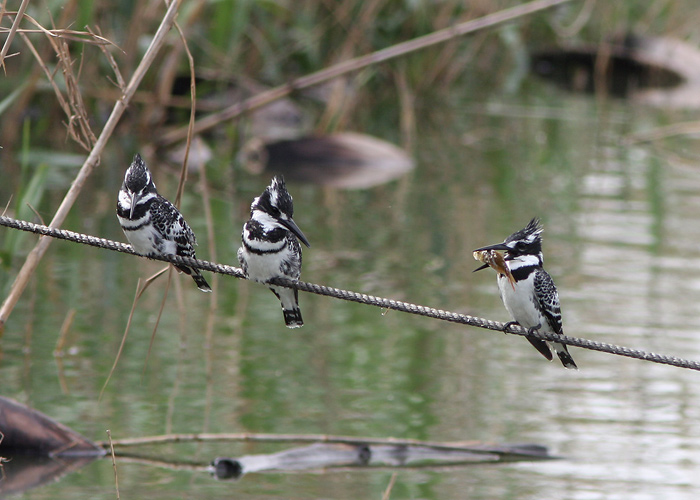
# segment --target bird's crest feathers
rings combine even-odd
[[[279,175],[273,178],[271,183],[260,196],[255,198],[251,206],[251,212],[255,210],[260,210],[269,214],[275,217],[280,217],[290,219],[293,217],[293,199],[287,190],[283,177]]]
[[[530,244],[537,242],[541,242],[541,234],[544,229],[539,219],[535,217],[530,221],[526,227],[510,235],[505,241],[506,243],[518,241],[521,241],[525,243]]]
[[[125,174],[124,185],[130,192],[135,193],[141,192],[150,185],[153,185],[153,189],[155,189],[150,172],[145,163],[139,154],[136,154],[131,164]]]

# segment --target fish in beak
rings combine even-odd
[[[477,260],[484,263],[483,265],[473,271],[474,272],[490,267],[507,278],[514,290],[515,288],[515,280],[507,264],[503,255],[497,250],[509,249],[503,244],[499,244],[497,245],[492,245],[487,247],[483,247],[473,252],[473,257]]]
[[[495,251],[508,251],[509,249],[504,243],[500,243],[479,248],[473,251],[473,255],[475,259],[481,262],[484,262],[484,264],[473,271],[474,272],[491,267],[484,259],[477,257],[477,254],[481,255],[485,255],[486,252]]]

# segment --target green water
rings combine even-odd
[[[101,400],[99,396],[121,343],[138,280],[159,271],[162,264],[55,240],[11,317],[2,339],[1,394],[22,401],[92,439],[105,441],[107,428],[115,439],[173,433],[222,432],[339,434],[361,437],[392,437],[446,441],[533,442],[546,446],[562,460],[504,465],[400,468],[390,498],[441,499],[672,499],[697,498],[700,481],[700,391],[696,372],[572,348],[580,370],[574,373],[543,359],[524,339],[303,293],[300,301],[306,323],[299,331],[284,328],[279,303],[265,287],[221,276],[213,296],[199,292],[188,277],[174,277],[148,362],[144,367],[166,280],[163,276],[147,290],[136,310],[122,356]],[[565,330],[570,335],[700,360],[700,313],[700,176],[692,141],[681,139],[661,147],[625,143],[629,133],[689,118],[693,114],[645,108],[635,104],[568,95],[527,77],[514,93],[499,87],[476,99],[470,87],[416,102],[416,139],[406,145],[416,160],[416,170],[398,181],[364,191],[341,191],[291,183],[296,221],[313,245],[304,251],[304,280],[503,321],[509,319],[498,297],[493,272],[473,273],[472,249],[499,241],[537,215],[544,219],[546,266],[560,288]],[[339,469],[249,474],[237,482],[218,482],[202,469],[215,457],[280,451],[284,445],[219,444],[156,446],[138,451],[161,462],[127,459],[117,461],[121,498],[381,498],[395,469]],[[220,183],[211,183],[217,261],[236,265],[235,253],[250,202],[270,180],[236,170],[235,175],[215,161]],[[124,241],[113,210],[127,152],[104,158],[99,173],[70,215],[65,228]],[[112,464],[104,458],[19,498],[116,498]],[[211,258],[202,204],[195,175],[186,189],[183,211],[199,238],[198,257]],[[378,110],[364,112],[358,128],[395,141],[397,126]],[[177,185],[174,173],[152,163],[160,193],[172,198]],[[72,309],[76,314],[66,334],[63,357],[53,356],[64,319]],[[23,259],[19,255],[1,274],[2,290],[7,291]],[[54,189],[42,215],[49,216],[62,190]],[[29,248],[35,236],[27,236],[22,248]],[[11,232],[0,228],[1,243]]]

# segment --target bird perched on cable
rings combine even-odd
[[[176,207],[158,193],[150,172],[140,155],[136,154],[126,173],[118,196],[117,215],[121,226],[128,240],[136,253],[147,256],[176,255],[186,257],[195,258],[196,236]],[[178,270],[192,276],[199,289],[205,292],[211,292],[211,288],[197,268],[176,264]]]
[[[302,253],[299,241],[310,247],[308,240],[293,220],[293,199],[287,190],[282,176],[275,176],[270,184],[259,197],[256,197],[251,205],[250,219],[244,225],[242,235],[242,245],[238,251],[238,259],[247,278],[262,283],[266,283],[275,278],[299,279],[302,265]],[[304,325],[298,302],[298,291],[294,289],[271,285],[270,289],[281,301],[286,327],[296,328]]]
[[[543,228],[538,218],[533,218],[525,228],[510,235],[501,243],[480,248],[474,252],[495,251],[505,251],[504,261],[511,276],[499,272],[497,279],[501,298],[513,321],[506,324],[506,328],[512,324],[517,324],[527,329],[531,335],[536,330],[563,335],[562,322],[558,292],[552,279],[543,266],[542,240],[541,235]],[[574,369],[578,368],[564,344],[553,342],[553,347],[564,367]],[[552,355],[548,342],[527,336],[529,342],[547,359],[552,360]],[[489,267],[488,262],[474,271]]]

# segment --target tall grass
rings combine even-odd
[[[21,188],[13,205],[13,210],[17,218],[24,220],[30,220],[35,218],[34,207],[39,207],[46,188],[46,182],[49,172],[49,165],[43,164],[32,170],[27,159],[30,146],[31,126],[29,120],[24,122],[22,138],[23,150],[20,174],[21,179],[20,184]],[[30,235],[15,231],[6,233],[0,252],[0,261],[5,269],[10,269],[14,256],[21,254],[24,249],[24,244]]]

